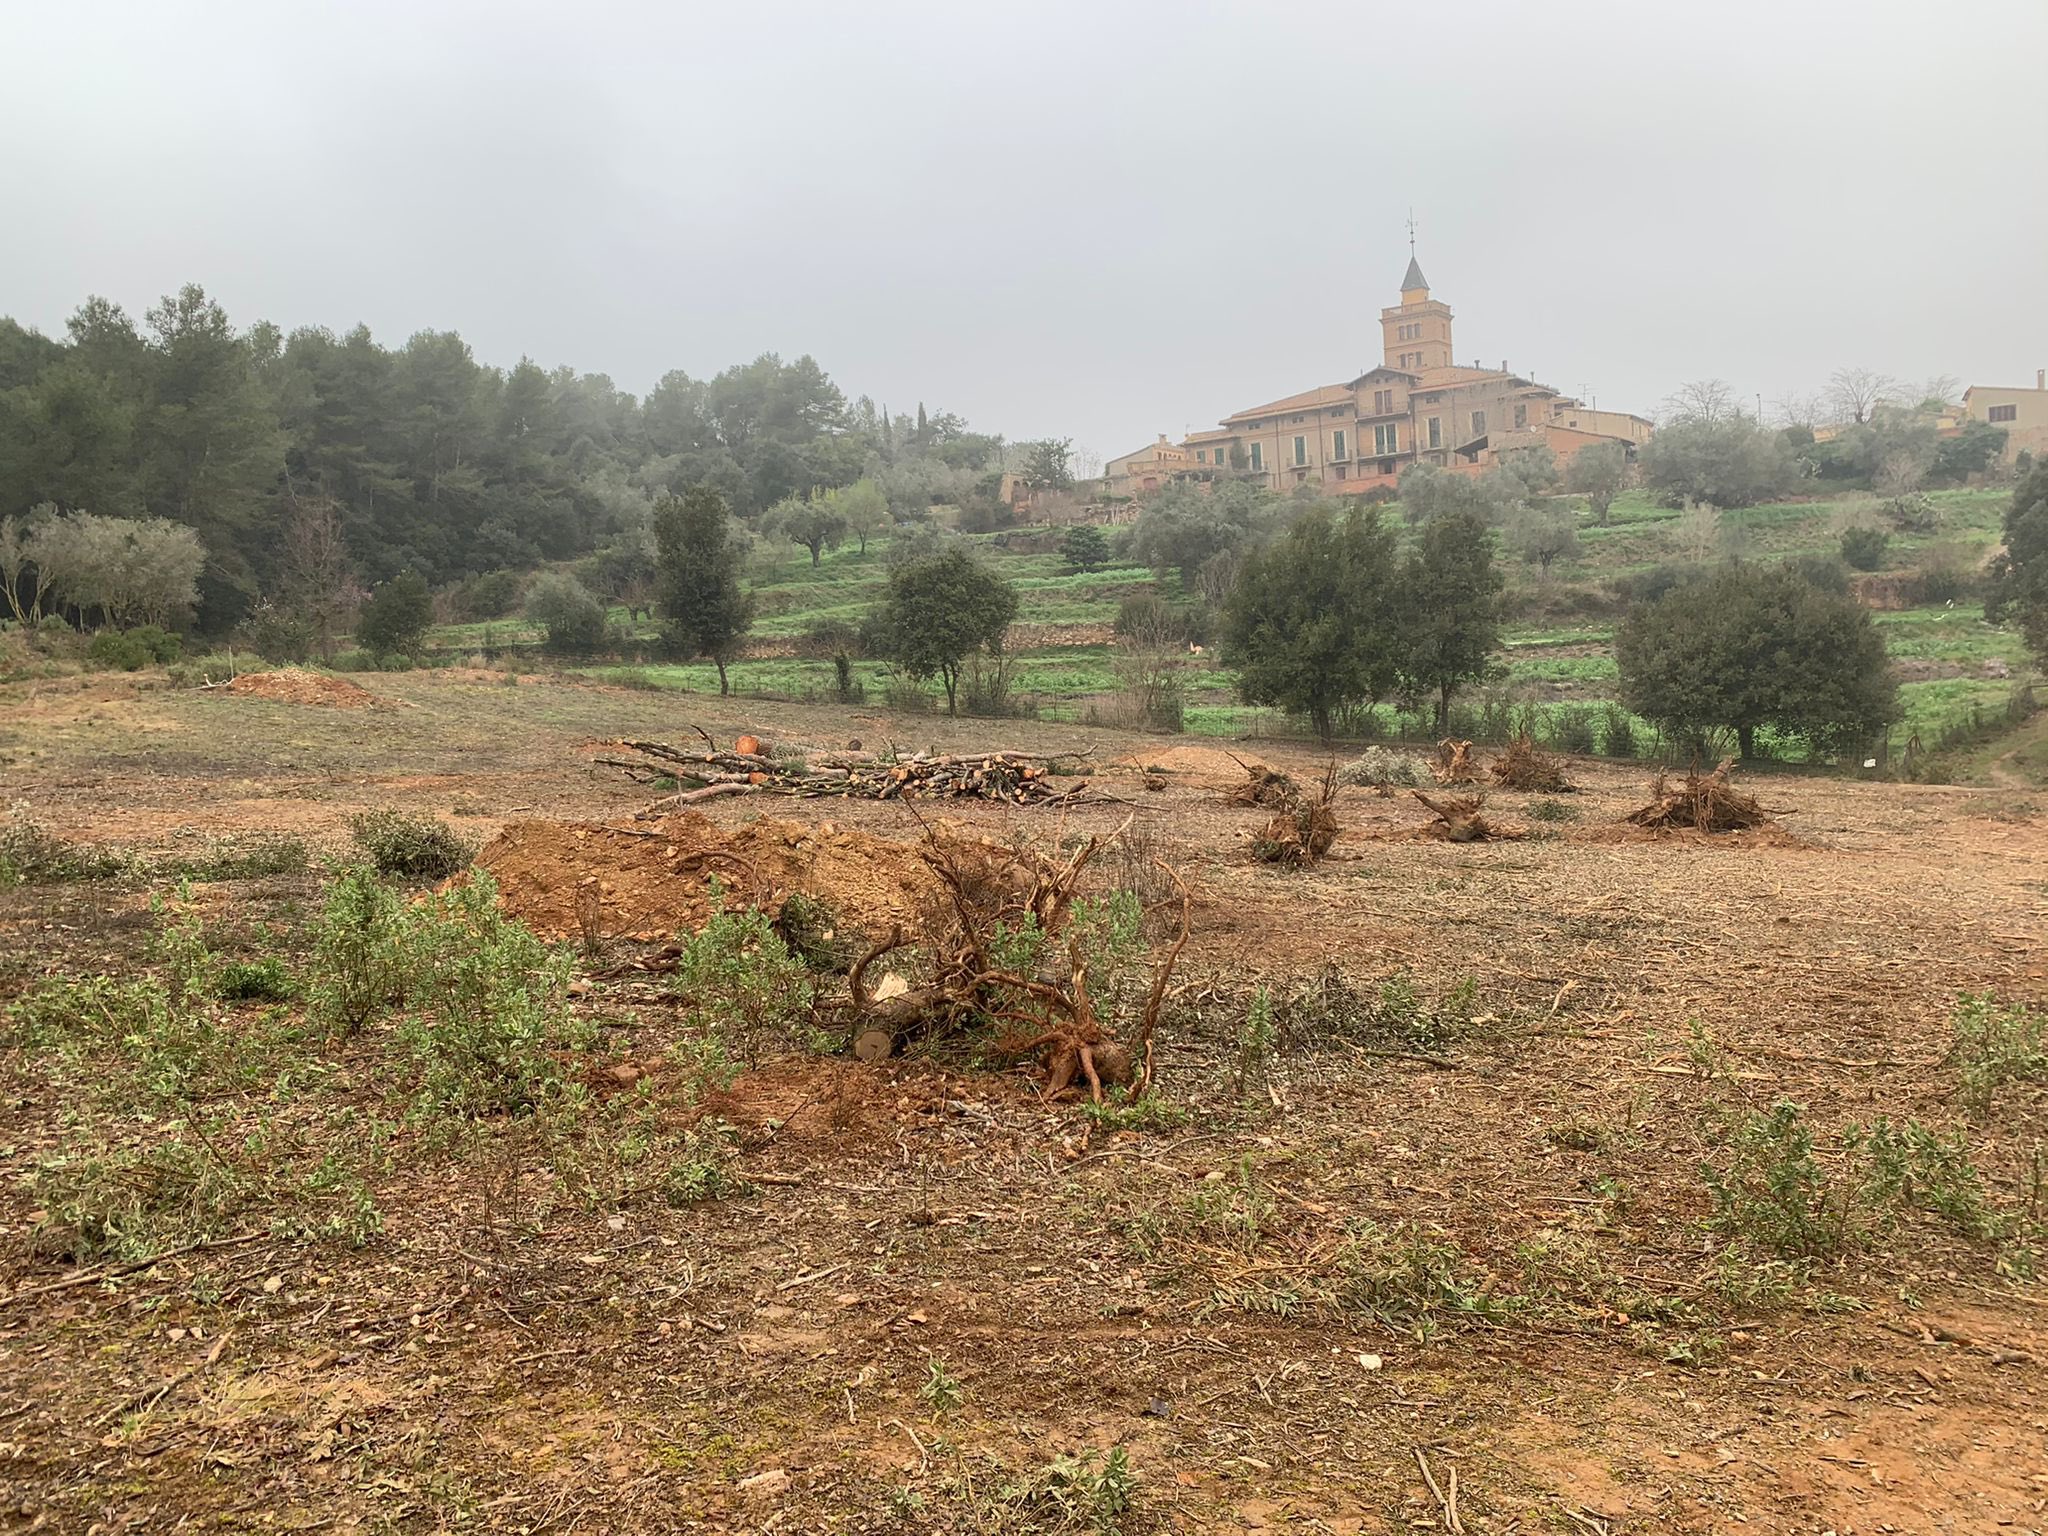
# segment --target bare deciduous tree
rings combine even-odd
[[[1888,375],[1863,367],[1845,367],[1832,374],[1824,397],[1837,420],[1846,420],[1859,425],[1866,423],[1879,405],[1889,402],[1896,403],[1905,390],[1898,380]]]
[[[1719,378],[1686,382],[1664,401],[1670,424],[1681,425],[1717,426],[1741,414],[1739,402],[1728,384]]]
[[[286,526],[280,567],[282,596],[308,621],[323,662],[333,661],[338,635],[348,629],[360,596],[334,504],[323,497],[298,500]]]
[[[1778,424],[1783,427],[1810,431],[1823,423],[1825,408],[1821,395],[1811,392],[1802,393],[1789,391],[1775,398],[1771,403]]]

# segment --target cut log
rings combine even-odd
[[[852,1050],[856,1059],[871,1064],[886,1061],[895,1054],[899,1044],[899,1038],[892,1030],[878,1026],[869,1026],[858,1031],[854,1038]]]

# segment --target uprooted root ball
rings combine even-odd
[[[1731,787],[1733,759],[1724,759],[1710,774],[1701,775],[1695,767],[1682,780],[1672,784],[1661,771],[1652,783],[1652,803],[1628,815],[1627,822],[1650,829],[1688,828],[1710,833],[1746,830],[1766,825],[1772,819],[1756,799]]]
[[[1435,815],[1436,820],[1424,826],[1423,835],[1457,843],[1515,840],[1526,836],[1526,827],[1494,821],[1483,815],[1484,796],[1445,797],[1433,799],[1419,791],[1411,791],[1415,798]]]
[[[1578,788],[1567,779],[1561,759],[1540,749],[1526,733],[1514,739],[1490,767],[1493,779],[1497,786],[1524,792],[1573,793]]]

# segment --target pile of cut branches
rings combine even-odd
[[[1480,770],[1472,755],[1472,743],[1468,740],[1455,740],[1447,738],[1438,743],[1431,770],[1438,783],[1444,785],[1479,782]]]
[[[1769,824],[1772,816],[1754,798],[1732,787],[1733,761],[1725,758],[1710,774],[1701,775],[1695,765],[1681,781],[1671,782],[1661,770],[1652,785],[1652,803],[1630,814],[1625,820],[1635,825],[1658,830],[1685,828],[1711,833],[1747,830]]]
[[[1575,792],[1577,787],[1567,779],[1561,759],[1540,749],[1525,732],[1513,739],[1491,766],[1492,777],[1497,786],[1524,792],[1561,793]]]
[[[1296,794],[1253,839],[1251,849],[1256,860],[1298,868],[1310,867],[1320,860],[1334,843],[1341,827],[1333,810],[1337,776],[1333,760],[1317,793],[1307,796]]]
[[[1415,789],[1410,793],[1437,818],[1424,826],[1423,835],[1455,843],[1463,843],[1521,839],[1527,835],[1526,828],[1515,824],[1494,821],[1483,815],[1484,795],[1432,798]]]
[[[1062,862],[1030,850],[943,840],[929,830],[921,854],[942,883],[947,911],[919,945],[923,980],[871,986],[868,975],[880,959],[909,942],[901,928],[863,955],[850,972],[854,1054],[864,1060],[885,1060],[912,1038],[933,1038],[989,1021],[1002,1028],[995,1049],[1013,1059],[1035,1058],[1045,1073],[1048,1098],[1084,1084],[1098,1103],[1105,1083],[1130,1085],[1140,1093],[1151,1083],[1153,1035],[1169,982],[1191,928],[1187,887],[1162,860],[1159,865],[1180,894],[1180,932],[1157,963],[1133,1040],[1120,1041],[1102,1015],[1090,935],[1076,914],[1077,886],[1083,871],[1108,840],[1091,836]],[[1029,966],[1007,958],[1026,937],[1037,961]]]
[[[729,794],[770,793],[809,798],[830,796],[873,799],[954,798],[992,799],[1018,805],[1063,802],[1087,789],[1087,780],[1053,774],[1060,757],[1004,750],[969,754],[892,756],[852,750],[799,757],[771,757],[762,752],[720,748],[702,731],[702,750],[653,741],[617,740],[602,745],[633,756],[599,755],[595,762],[620,769],[641,783],[674,782],[676,792],[644,810],[643,816]]]

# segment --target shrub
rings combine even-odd
[[[1971,1114],[1980,1117],[1988,1114],[1995,1091],[2006,1083],[2048,1078],[2048,1048],[2044,1048],[2044,1029],[2048,1029],[2048,1013],[2020,1005],[1999,1008],[1990,995],[1964,994],[1952,1015],[1952,1042],[1949,1058],[1959,1070],[1962,1101]]]
[[[732,911],[721,904],[701,930],[683,943],[671,986],[687,1008],[687,1023],[709,1036],[732,1030],[746,1035],[770,1029],[791,1034],[809,1018],[815,988],[808,968],[759,910],[748,908]]]
[[[356,631],[359,644],[390,670],[389,662],[418,653],[432,619],[432,599],[424,579],[410,568],[376,588],[359,612]]]
[[[309,974],[308,1000],[313,1016],[335,1032],[353,1033],[384,1007],[404,999],[409,963],[406,941],[406,908],[400,897],[365,866],[342,869],[329,884],[322,913],[315,923]]]
[[[1881,1118],[1868,1128],[1853,1123],[1842,1133],[1844,1160],[1838,1172],[1829,1174],[1816,1156],[1814,1139],[1802,1106],[1782,1100],[1766,1111],[1744,1113],[1730,1120],[1727,1167],[1701,1170],[1715,1205],[1708,1226],[1736,1237],[1758,1250],[1794,1259],[1831,1256],[1892,1227],[1907,1209],[1933,1212],[1970,1237],[1994,1236],[2003,1225],[1984,1199],[1982,1184],[1960,1133],[1947,1139],[1911,1120],[1898,1127]]]
[[[210,882],[300,873],[308,869],[310,858],[305,843],[296,836],[258,833],[210,840],[196,853],[184,854],[155,865],[151,872],[158,877]]]
[[[153,659],[147,646],[134,639],[126,632],[103,630],[94,636],[87,648],[87,665],[104,670],[137,671],[151,664]]]
[[[555,652],[586,652],[601,646],[606,638],[606,612],[602,605],[573,577],[551,572],[536,579],[525,598],[525,616],[543,626],[545,648]]]
[[[1846,528],[1841,535],[1839,549],[1841,559],[1853,569],[1861,571],[1876,571],[1882,567],[1888,548],[1890,536],[1886,530],[1872,526]]]
[[[431,817],[413,816],[390,808],[354,815],[349,822],[351,836],[380,873],[409,880],[442,880],[468,867],[477,852],[477,842]]]
[[[1338,772],[1338,783],[1347,785],[1372,787],[1390,795],[1395,787],[1418,787],[1430,782],[1427,766],[1419,757],[1375,745]]]
[[[519,605],[526,579],[522,573],[507,568],[467,579],[452,593],[452,607],[457,617],[472,622],[504,617]]]
[[[1970,595],[1976,585],[1976,567],[1974,558],[1967,549],[1955,544],[1946,542],[1930,546],[1922,552],[1919,566],[1905,586],[1905,596],[1916,605],[1944,604],[1962,601]]]
[[[590,1044],[591,1030],[574,1019],[568,1007],[569,961],[499,910],[495,881],[479,870],[463,882],[429,896],[407,919],[408,1005],[415,1010],[402,1022],[398,1039],[413,1077],[415,1115],[461,1117],[529,1111],[569,1086],[561,1056]]]

